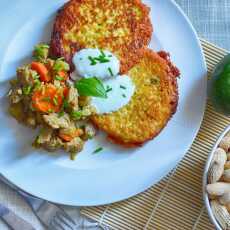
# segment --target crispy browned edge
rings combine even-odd
[[[170,117],[166,121],[164,126],[163,126],[159,132],[152,133],[154,134],[147,139],[141,142],[136,141],[138,142],[127,143],[123,142],[122,139],[117,138],[109,134],[108,134],[107,138],[111,141],[116,144],[122,145],[124,147],[131,148],[136,147],[140,147],[145,143],[150,140],[154,138],[165,128],[169,121],[175,113],[176,113],[178,104],[179,96],[178,90],[177,77],[179,77],[180,73],[179,69],[171,62],[169,53],[165,52],[166,51],[161,51],[157,53],[149,49],[147,49],[143,51],[142,55],[147,55],[145,54],[151,55],[155,58],[157,57],[158,60],[161,65],[166,65],[168,66],[167,71],[173,87],[171,99],[171,113]],[[95,126],[99,129],[101,128],[99,127],[94,123]],[[106,132],[107,131],[102,129],[102,130]]]
[[[71,67],[72,72],[75,69],[72,63],[72,59],[73,53],[83,48],[80,44],[76,43],[70,44],[72,50],[71,54],[65,52],[64,48],[62,46],[62,37],[68,29],[72,27],[77,16],[72,14],[68,11],[72,4],[76,3],[80,4],[84,0],[71,0],[65,4],[58,12],[54,23],[53,30],[51,37],[50,48],[50,55],[56,57],[64,57]],[[120,58],[121,64],[120,73],[126,73],[137,63],[140,58],[142,53],[142,49],[149,44],[152,35],[153,29],[149,16],[150,8],[148,7],[139,0],[133,0],[133,3],[139,6],[142,10],[144,14],[144,19],[139,26],[139,33],[131,44],[126,52],[127,53]]]

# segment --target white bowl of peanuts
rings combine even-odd
[[[216,229],[221,230],[230,229],[230,125],[220,136],[217,141],[211,153],[208,158],[205,168],[203,180],[203,187],[204,201],[210,218],[214,225],[215,225]]]

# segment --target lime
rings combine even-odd
[[[217,111],[221,112],[226,115],[230,115],[230,54],[226,56],[225,56],[223,60],[217,65],[211,77],[211,88],[210,93],[211,91],[210,97],[214,107],[218,110]]]

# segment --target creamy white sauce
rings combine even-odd
[[[92,99],[91,103],[97,110],[98,114],[101,114],[113,112],[118,110],[129,103],[130,100],[133,95],[135,90],[135,86],[132,81],[130,77],[126,75],[122,75],[122,76],[119,75],[114,78],[103,80],[103,84],[105,88],[106,90],[107,88],[107,98],[92,97]]]
[[[120,67],[120,63],[118,59],[115,55],[108,51],[104,50],[102,51],[98,49],[86,48],[88,49],[83,49],[76,53],[73,57],[73,62],[75,66],[75,68],[76,74],[84,78],[97,77],[101,79],[110,78],[108,77],[116,76],[119,72]]]
[[[88,48],[90,49],[83,49],[76,53],[73,57],[73,62],[75,66],[75,71],[71,75],[71,80],[78,80],[83,77],[86,78],[97,77],[101,80],[107,92],[107,98],[92,97],[91,103],[97,110],[98,114],[105,114],[113,112],[118,110],[129,103],[135,91],[135,86],[132,81],[130,77],[126,75],[119,75],[120,63],[116,56],[110,52],[105,50],[94,49]]]

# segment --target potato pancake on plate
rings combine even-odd
[[[129,147],[133,147],[138,146],[158,135],[160,132],[166,125],[169,120],[176,111],[178,102],[178,97],[177,76],[179,76],[179,71],[170,61],[168,54],[162,51],[158,54],[153,51],[146,49],[143,53],[143,57],[140,62],[131,69],[128,73],[135,85],[136,89],[134,94],[128,104],[117,111],[109,114],[101,115],[96,115],[92,117],[93,123],[100,129],[106,132],[109,138],[114,142]]]
[[[74,53],[84,48],[97,48],[106,49],[112,52],[120,59],[121,63],[120,73],[125,73],[138,62],[142,48],[146,47],[150,41],[152,33],[152,27],[149,15],[150,9],[139,0],[71,0],[59,11],[55,21],[51,41],[51,54],[58,57],[63,56],[71,65],[73,71],[72,58]]]

